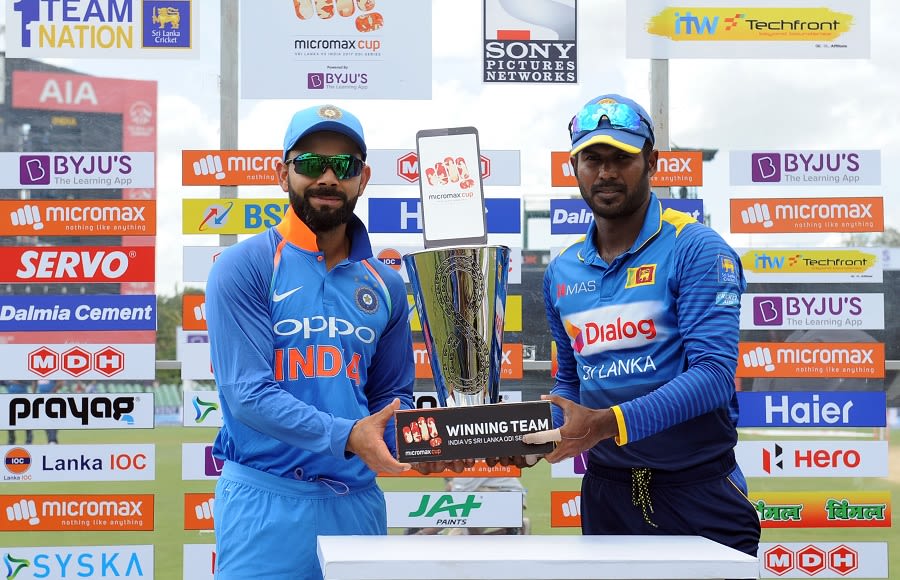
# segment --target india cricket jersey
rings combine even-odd
[[[717,233],[686,214],[669,209],[662,213],[659,200],[653,194],[641,231],[631,249],[607,264],[600,256],[594,242],[594,221],[586,237],[565,250],[550,263],[544,277],[544,298],[551,330],[558,349],[558,372],[553,392],[592,408],[613,408],[619,422],[619,439],[603,441],[591,450],[591,459],[601,465],[623,468],[640,466],[678,471],[721,456],[732,448],[736,441],[737,400],[734,391],[738,346],[740,296],[746,286],[738,256]]]

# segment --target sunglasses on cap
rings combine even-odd
[[[324,155],[313,153],[304,153],[286,161],[289,164],[293,164],[296,172],[307,177],[318,178],[330,167],[340,180],[349,179],[360,175],[365,164],[362,160],[350,154]]]
[[[593,131],[597,129],[603,117],[607,118],[612,128],[639,133],[645,132],[641,127],[642,123],[649,126],[639,113],[629,106],[622,103],[598,103],[587,105],[576,114],[571,121],[569,126],[570,136],[585,132]]]

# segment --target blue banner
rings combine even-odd
[[[156,330],[156,295],[44,295],[40,296],[0,296],[0,332],[57,331],[109,331]]]
[[[419,198],[385,198],[369,197],[368,202],[368,232],[373,233],[421,233],[420,202]],[[489,234],[517,234],[521,232],[521,200],[517,198],[489,198],[484,201],[487,212],[487,230]]]
[[[886,427],[886,393],[882,391],[876,392],[848,391],[822,392],[773,392],[737,392],[740,410],[738,427]]]
[[[585,234],[593,217],[592,212],[583,199],[550,199],[551,235],[560,235]],[[685,199],[659,198],[663,211],[669,208],[689,214],[703,224],[703,202],[699,199]]]

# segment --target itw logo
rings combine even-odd
[[[408,513],[409,517],[433,517],[445,511],[451,517],[468,517],[472,511],[481,507],[483,503],[476,501],[476,495],[468,495],[465,501],[461,503],[454,503],[454,497],[449,494],[441,495],[431,504],[431,494],[425,494],[416,511]]]
[[[195,396],[192,401],[193,406],[195,410],[195,423],[200,423],[204,422],[210,413],[219,409],[219,405],[214,402],[208,402],[203,400],[196,396]]]
[[[699,17],[694,15],[691,11],[687,11],[683,15],[679,12],[674,12],[674,35],[701,35],[705,34],[710,35],[715,35],[718,28],[719,21],[719,17],[715,16],[711,18],[708,16]],[[731,17],[727,17],[723,19],[724,23],[724,31],[729,31],[735,28],[741,20],[745,18],[745,14],[738,13]]]
[[[21,570],[30,567],[31,564],[29,560],[16,558],[7,552],[4,556],[4,561],[7,571],[6,580],[14,580]]]

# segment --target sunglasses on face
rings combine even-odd
[[[360,175],[365,164],[362,160],[350,154],[326,155],[321,155],[314,153],[304,153],[286,161],[289,164],[293,164],[295,171],[299,174],[313,178],[318,178],[330,167],[340,180],[349,179]]]
[[[625,130],[633,132],[643,132],[641,124],[646,122],[639,113],[627,105],[620,103],[598,103],[587,105],[577,113],[570,123],[570,135],[576,134],[597,129],[603,117],[607,118],[612,128]]]

